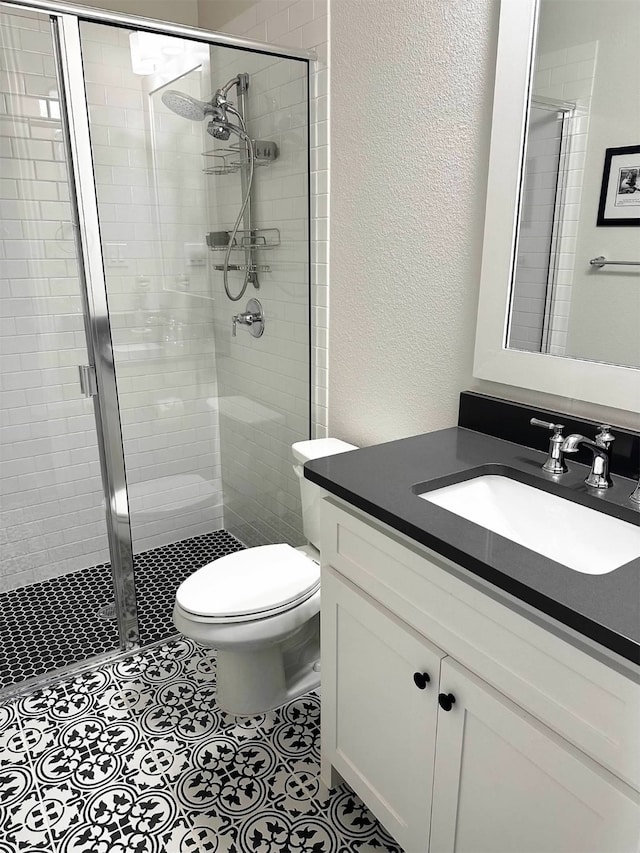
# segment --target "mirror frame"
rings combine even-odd
[[[506,341],[512,274],[516,256],[519,210],[521,201],[530,93],[532,82],[539,0],[501,0],[483,246],[473,377],[640,413],[640,370],[593,361],[508,349]]]

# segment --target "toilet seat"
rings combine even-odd
[[[184,581],[176,593],[177,604],[190,620],[215,623],[240,622],[269,617],[292,609],[312,596],[320,587],[320,571],[318,563],[305,553],[286,544],[278,544],[250,548],[227,555],[204,566]]]

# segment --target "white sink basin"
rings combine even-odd
[[[574,570],[588,574],[606,574],[640,556],[640,528],[629,523],[501,475],[485,475],[420,494],[422,498]]]

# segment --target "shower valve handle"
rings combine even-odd
[[[262,307],[259,301],[255,299],[250,299],[247,304],[246,311],[232,316],[232,335],[235,337],[237,333],[237,324],[247,326],[252,336],[259,337],[263,334],[264,328],[264,316],[262,311]]]

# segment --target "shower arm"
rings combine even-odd
[[[244,85],[245,87],[248,86],[248,74],[243,74],[235,77],[228,81],[224,86],[220,88],[217,92],[222,95],[226,98],[230,89],[234,86],[240,87]],[[241,77],[246,77],[247,79],[246,83],[241,82]]]

